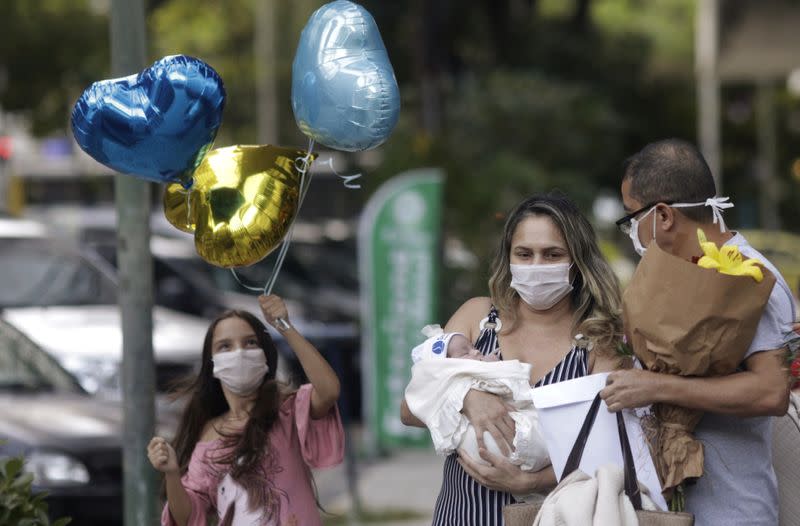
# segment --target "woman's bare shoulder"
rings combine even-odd
[[[486,296],[472,297],[463,304],[462,303],[462,308],[478,309],[485,314],[487,314],[492,305],[492,301],[490,297]]]
[[[594,349],[589,355],[589,367],[591,374],[595,374],[605,372],[612,372],[616,370],[629,369],[633,367],[632,360],[628,357],[619,354],[613,349]]]
[[[478,325],[481,320],[486,317],[492,305],[491,298],[487,297],[473,297],[462,304],[456,312],[452,316],[445,326],[445,331],[450,332],[461,332],[471,337],[477,336]]]

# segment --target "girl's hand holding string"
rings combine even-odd
[[[260,307],[263,315],[266,321],[275,328],[281,332],[288,330],[287,327],[290,328],[288,310],[283,300],[277,295],[272,294],[270,295],[262,295],[258,298]],[[282,324],[279,320],[283,320],[287,325]]]
[[[336,402],[340,393],[340,382],[332,368],[316,348],[295,329],[291,326],[287,329],[283,329],[279,320],[288,321],[288,312],[284,301],[276,295],[261,295],[258,301],[265,319],[272,326],[281,331],[289,346],[297,357],[307,377],[313,388],[311,399],[311,414],[313,418],[321,418],[327,414]]]

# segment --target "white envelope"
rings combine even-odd
[[[593,400],[599,391],[605,387],[607,372],[543,386],[533,390],[533,402],[539,413],[539,425],[547,446],[550,458],[557,478],[561,477],[564,467]],[[599,410],[585,448],[579,468],[592,477],[598,468],[605,464],[623,465],[616,418],[602,400]],[[654,503],[666,511],[667,505],[661,493],[661,487],[639,419],[633,411],[625,410],[623,415],[639,481],[648,488]]]

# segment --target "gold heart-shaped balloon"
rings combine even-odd
[[[196,250],[205,261],[220,267],[248,266],[261,260],[277,247],[285,236],[296,214],[301,190],[301,173],[299,169],[307,155],[307,151],[264,145],[257,146],[237,145],[210,151],[193,174],[193,185],[187,194],[180,184],[172,184],[167,187],[164,197],[164,212],[169,222],[181,230],[194,234]]]

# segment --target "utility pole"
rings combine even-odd
[[[698,0],[695,25],[695,55],[696,69],[698,136],[699,146],[710,168],[714,178],[718,195],[722,195],[721,136],[720,119],[720,93],[718,69],[719,27],[719,0]]]
[[[258,142],[262,144],[275,144],[279,143],[278,115],[276,42],[277,26],[275,22],[276,18],[276,0],[255,0],[254,47],[256,86],[257,132]]]
[[[153,525],[158,515],[156,504],[156,474],[147,460],[146,447],[155,430],[154,400],[155,380],[152,341],[152,316],[153,294],[152,260],[149,245],[150,183],[128,175],[116,174],[115,179],[115,195],[118,224],[117,256],[119,273],[119,300],[123,337],[122,381],[124,413],[123,437],[124,501],[124,525],[129,526]],[[143,69],[146,59],[146,42],[144,0],[112,0],[110,25],[112,72],[115,77],[127,76]]]

